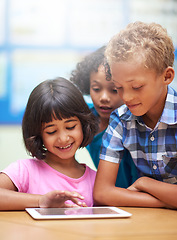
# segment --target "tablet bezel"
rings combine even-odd
[[[25,209],[32,218],[40,220],[41,219],[82,219],[86,218],[84,219],[104,218],[126,218],[132,216],[132,214],[116,207],[91,207],[83,208],[76,207],[72,208],[61,208],[61,211],[65,210],[67,211],[71,210],[76,211],[76,212],[81,210],[82,209],[92,210],[96,210],[96,208],[99,208],[99,212],[102,208],[102,210],[110,211],[110,213],[94,214],[72,214],[64,215],[66,214],[57,215],[59,214],[53,215],[49,214],[45,215],[41,215],[37,210],[39,210],[44,209],[42,208],[27,208]],[[49,212],[55,210],[55,208],[44,208],[45,209],[44,210]],[[56,208],[57,212],[60,208]],[[111,213],[113,211],[116,213]]]

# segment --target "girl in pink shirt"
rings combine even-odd
[[[98,124],[96,119],[90,111],[79,90],[69,81],[63,78],[56,78],[58,79],[44,81],[37,86],[31,93],[27,104],[22,123],[23,137],[26,149],[33,158],[20,160],[11,164],[0,173],[0,210],[22,210],[28,207],[63,207],[84,206],[93,206],[93,188],[96,172],[91,169],[86,165],[78,163],[75,158],[76,149],[84,147],[91,142],[98,128]]]

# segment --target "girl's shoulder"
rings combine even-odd
[[[40,160],[36,158],[26,158],[28,159],[23,159],[17,160],[17,164],[25,165],[34,166],[38,166],[43,165],[43,160]]]
[[[41,167],[42,164],[43,166],[43,160],[39,160],[35,158],[29,158],[27,159],[20,159],[14,162],[13,162],[5,168],[5,170],[8,169],[8,170],[13,169],[20,169],[22,171],[26,169],[37,168]]]

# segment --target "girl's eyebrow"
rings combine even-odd
[[[69,119],[65,121],[65,123],[77,121],[77,119]]]
[[[73,122],[77,122],[77,119],[68,119],[64,122],[66,123]],[[43,128],[44,129],[55,126],[55,124],[49,124],[47,125]]]
[[[53,127],[55,125],[53,124],[48,124],[50,125],[46,125],[43,129],[50,128],[48,127]]]

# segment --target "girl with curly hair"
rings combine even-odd
[[[118,94],[117,90],[113,82],[107,80],[105,72],[105,61],[104,52],[106,47],[104,46],[94,52],[86,56],[82,61],[77,64],[76,69],[72,71],[70,80],[79,87],[83,95],[90,95],[92,101],[87,103],[91,110],[98,119],[99,121],[99,129],[93,139],[91,143],[86,147],[89,152],[93,162],[96,168],[98,168],[99,161],[99,157],[102,141],[102,137],[108,125],[111,112],[122,105],[122,101]],[[122,187],[127,187],[133,183],[137,178],[137,171],[128,151],[125,153],[119,169],[119,177],[117,180],[116,185]]]

